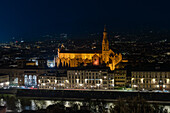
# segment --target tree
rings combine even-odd
[[[165,107],[163,106],[153,105],[149,103],[142,98],[138,97],[133,98],[123,99],[119,98],[115,105],[115,106],[110,108],[111,113],[167,113],[167,110],[163,108]]]

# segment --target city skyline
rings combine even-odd
[[[0,11],[1,16],[0,21],[0,36],[1,42],[8,41],[13,37],[23,38],[29,39],[33,39],[36,37],[40,37],[44,35],[51,34],[55,34],[66,33],[71,34],[75,37],[82,37],[90,33],[98,32],[102,32],[104,23],[106,24],[110,31],[131,31],[148,29],[148,30],[152,29],[161,30],[169,30],[169,24],[170,26],[169,20],[170,16],[168,14],[169,9],[168,6],[168,2],[152,1],[154,0],[148,1],[134,1],[136,0],[128,1],[105,1],[101,0],[87,1],[82,2],[78,1],[53,1],[55,0],[47,1],[43,0],[39,1],[40,0],[34,1],[32,0],[28,1],[11,1],[7,0],[1,2]]]
[[[5,0],[0,2],[0,95],[0,112],[6,113],[10,112],[25,113],[91,113],[157,113],[169,113],[170,109],[170,32],[169,12],[170,8],[168,2],[155,0],[105,0],[87,0],[83,1],[79,0],[17,0]]]

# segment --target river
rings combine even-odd
[[[2,95],[0,98],[0,106],[7,106],[7,112],[22,112],[24,110],[32,110],[45,109],[50,105],[56,104],[59,103],[65,106],[66,107],[72,107],[76,104],[78,107],[79,110],[81,106],[90,106],[90,109],[95,109],[96,111],[99,109],[99,105],[101,108],[101,106],[108,111],[108,113],[111,111],[109,109],[112,107],[114,107],[114,102],[98,101],[84,100],[83,102],[82,100],[78,101],[74,101],[68,100],[70,101],[62,100],[50,100],[42,99],[24,98],[17,98],[13,95]],[[163,108],[168,110],[168,113],[170,113],[170,104],[165,104],[161,103],[160,106],[164,106],[165,107]]]

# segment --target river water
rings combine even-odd
[[[0,97],[0,106],[7,106],[7,112],[22,112],[24,110],[32,110],[45,109],[50,105],[56,104],[59,103],[65,106],[66,107],[72,107],[76,104],[78,106],[78,110],[79,110],[81,106],[90,106],[90,109],[95,109],[96,111],[100,108],[98,107],[101,106],[105,109],[106,109],[108,113],[111,111],[109,109],[112,107],[114,107],[114,102],[107,102],[101,101],[103,102],[95,101],[88,101],[90,100],[84,101],[67,101],[63,100],[65,101],[59,100],[47,100],[39,99],[23,98],[17,98],[14,96],[5,96],[7,97],[3,96],[5,97]],[[165,110],[166,108],[168,111],[168,113],[170,113],[170,105],[167,105],[159,104],[161,106],[163,105]]]

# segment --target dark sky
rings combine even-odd
[[[168,0],[108,0],[0,0],[0,42],[7,41],[13,37],[33,38],[48,34],[55,34],[64,33],[73,34],[73,36],[82,36],[89,33],[98,32],[102,32],[104,24],[107,24],[111,32],[112,31],[116,31],[120,30],[125,31],[131,29],[133,30],[140,29],[147,27],[162,29],[169,29],[170,23],[170,9]]]

